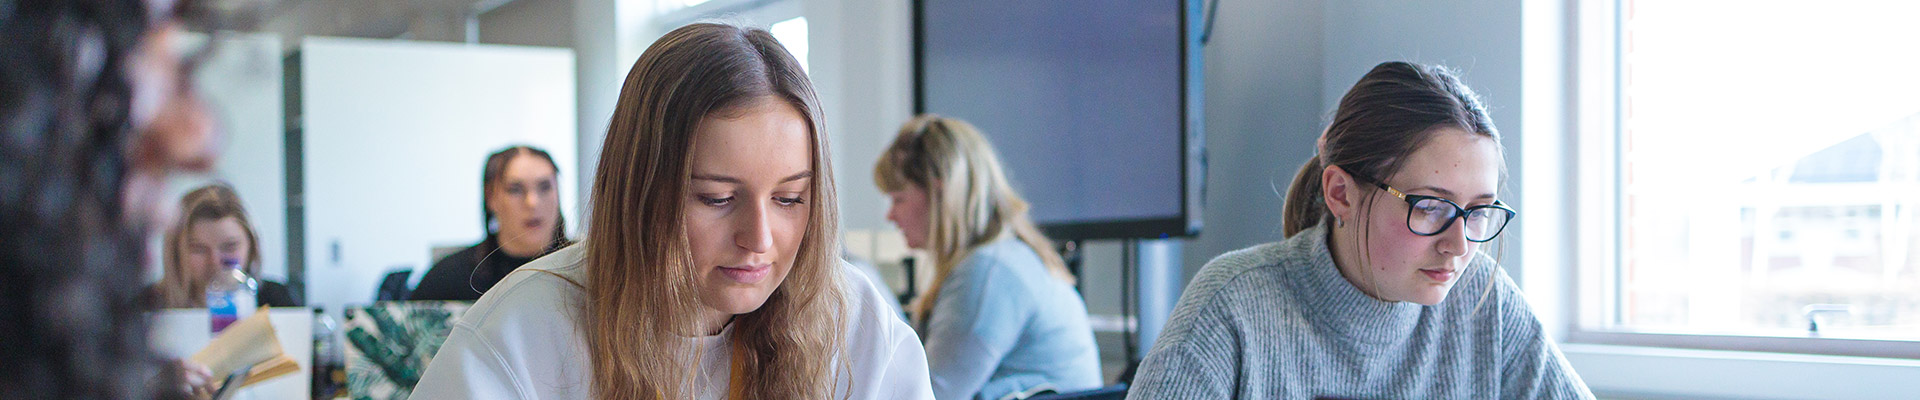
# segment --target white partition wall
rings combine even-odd
[[[288,278],[284,174],[281,41],[275,34],[229,34],[220,38],[209,58],[195,72],[194,86],[211,108],[221,136],[218,146],[219,159],[209,174],[176,175],[168,181],[166,207],[179,207],[177,201],[189,191],[217,181],[231,185],[239,196],[259,239],[262,278],[283,283]],[[146,282],[157,282],[162,276],[162,234],[151,237]],[[203,34],[191,34],[183,41],[199,47],[206,38]]]
[[[393,269],[412,269],[414,281],[430,267],[433,247],[470,245],[482,239],[481,176],[486,155],[510,145],[524,144],[546,149],[560,167],[560,200],[569,235],[578,236],[576,145],[574,57],[570,49],[554,48],[309,37],[301,44],[298,59],[298,117],[297,148],[301,176],[295,187],[303,237],[307,300],[334,313],[343,305],[372,303],[380,280]]]

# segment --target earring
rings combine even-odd
[[[1336,222],[1336,227],[1343,228],[1344,226],[1344,220],[1337,217],[1335,218],[1334,218]]]

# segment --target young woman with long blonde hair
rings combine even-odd
[[[965,121],[925,114],[906,123],[875,167],[874,180],[892,201],[887,217],[901,229],[909,246],[930,252],[935,270],[930,288],[908,307],[925,338],[936,397],[946,399],[1022,397],[1048,391],[1064,392],[1095,388],[1102,384],[1097,350],[1083,299],[1072,285],[1073,279],[1052,244],[1026,215],[1028,206],[1010,184],[988,139]]]
[[[488,291],[463,316],[413,392],[423,398],[655,399],[930,398],[924,355],[912,331],[888,310],[886,296],[837,258],[837,211],[827,138],[818,101],[798,62],[765,30],[704,23],[685,26],[664,35],[642,54],[626,79],[604,145],[592,191],[590,223],[583,241],[525,265]]]
[[[206,287],[210,280],[228,264],[235,264],[258,281],[256,301],[258,306],[297,307],[302,305],[298,297],[282,284],[264,279],[260,274],[262,258],[257,234],[241,200],[231,187],[218,182],[195,189],[182,197],[179,221],[165,232],[162,264],[164,269],[162,280],[149,289],[149,293],[158,308],[206,308]]]

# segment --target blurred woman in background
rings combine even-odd
[[[1102,384],[1097,349],[1084,304],[1060,255],[1027,216],[1028,205],[1011,186],[989,141],[969,123],[933,115],[921,115],[906,123],[875,167],[874,180],[892,201],[886,217],[901,229],[910,247],[927,251],[933,257],[934,275],[928,291],[908,306],[925,341],[935,395],[942,399],[998,399],[1013,393],[1023,397],[1045,391],[1065,392],[1096,388]]]
[[[166,232],[163,253],[164,277],[150,290],[157,306],[163,308],[206,308],[206,288],[210,280],[230,264],[239,266],[259,283],[256,294],[257,306],[296,307],[303,305],[283,284],[262,279],[260,275],[261,257],[257,235],[239,198],[230,186],[216,183],[196,189],[181,197],[180,220]]]
[[[206,372],[158,374],[164,364],[147,343],[148,330],[138,281],[150,228],[166,224],[163,189],[170,173],[205,170],[213,164],[214,122],[188,79],[197,58],[181,56],[175,40],[189,25],[207,21],[195,1],[83,0],[0,0],[0,107],[0,229],[0,342],[9,347],[0,354],[0,399],[121,399],[187,396],[182,386],[207,382]]]
[[[482,175],[484,241],[441,259],[425,275],[410,295],[409,300],[476,300],[505,276],[525,264],[571,243],[565,236],[565,220],[559,205],[557,165],[546,151],[528,146],[514,146],[494,153],[487,158]]]

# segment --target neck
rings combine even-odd
[[[1327,246],[1342,277],[1361,292],[1376,300],[1389,301],[1378,295],[1370,276],[1365,270],[1365,264],[1360,256],[1365,250],[1360,236],[1365,224],[1356,221],[1351,227],[1341,227],[1331,223],[1327,223]]]
[[[697,325],[698,332],[700,336],[710,336],[717,335],[722,331],[733,316],[724,312],[707,307],[703,305],[699,307]]]
[[[540,252],[544,250],[544,245],[534,245],[526,244],[520,241],[512,240],[508,240],[509,236],[504,233],[497,235],[496,242],[500,251],[510,256],[522,258],[529,258],[540,255]]]

